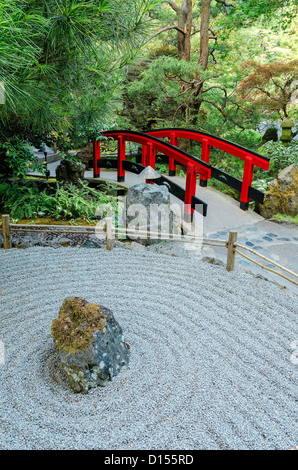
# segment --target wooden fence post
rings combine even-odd
[[[237,232],[231,231],[229,234],[229,239],[227,245],[228,250],[227,255],[226,271],[230,271],[234,270],[235,258],[235,249],[234,244],[237,240]]]
[[[113,249],[113,244],[112,225],[112,218],[110,217],[106,217],[105,220],[106,242],[106,249],[110,251]]]
[[[10,216],[8,215],[2,215],[2,225],[3,241],[3,245],[4,249],[8,249],[12,248],[11,238],[10,221]]]

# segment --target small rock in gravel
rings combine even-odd
[[[58,318],[53,320],[51,330],[52,336],[63,368],[67,375],[70,385],[74,392],[87,393],[89,389],[98,386],[103,386],[120,372],[121,367],[129,365],[129,349],[124,340],[122,329],[109,308],[90,303],[79,297],[65,299],[59,312]]]
[[[84,241],[81,245],[82,248],[97,248],[99,247],[98,243],[95,242],[95,241],[87,239],[87,240]]]

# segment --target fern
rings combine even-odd
[[[104,207],[117,215],[118,211],[118,203],[116,197],[94,188],[90,188],[87,184],[82,182],[81,187],[70,184],[67,190],[58,184],[52,194],[48,194],[47,190],[40,191],[37,186],[33,186],[22,184],[17,184],[11,185],[7,183],[0,183],[0,196],[2,209],[11,214],[12,218],[17,219],[28,219],[37,217],[39,215],[48,215],[58,220],[69,220],[81,218],[89,220],[97,214],[99,205]],[[109,183],[105,188],[110,191],[115,190],[117,186]]]

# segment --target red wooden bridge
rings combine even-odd
[[[162,176],[153,182],[157,184],[167,184],[171,193],[184,201],[184,211],[186,220],[191,220],[193,213],[197,206],[203,207],[203,215],[207,215],[207,204],[202,201],[195,196],[196,189],[197,175],[200,175],[200,186],[206,186],[208,179],[215,178],[240,192],[240,209],[247,210],[251,199],[263,204],[264,194],[252,186],[254,165],[265,170],[269,170],[269,159],[259,154],[236,144],[212,135],[189,129],[179,128],[155,129],[147,132],[139,132],[128,130],[118,130],[103,132],[102,135],[118,141],[118,155],[117,160],[112,161],[100,157],[100,140],[94,141],[94,151],[93,174],[95,178],[100,176],[100,168],[107,167],[117,168],[117,178],[119,182],[124,181],[125,177],[125,171],[131,171],[138,174],[148,165],[155,169],[156,154],[157,152],[169,158],[169,176],[175,176],[175,172],[177,163],[186,167],[186,185],[184,190],[168,178]],[[242,181],[210,165],[209,160],[211,147],[215,147],[241,159],[244,160],[244,167]],[[178,148],[177,143],[178,138],[201,142],[201,158],[192,155]],[[125,145],[127,141],[142,144],[141,163],[136,163],[126,160]],[[162,140],[166,138],[170,141]]]

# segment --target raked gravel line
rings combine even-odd
[[[35,247],[24,250],[14,249],[0,252],[1,285],[0,340],[4,346],[4,356],[0,365],[0,449],[98,449],[129,450],[262,449],[290,449],[298,443],[296,418],[297,366],[292,359],[293,342],[297,339],[297,296],[289,291],[240,271],[228,272],[223,267],[210,265],[194,258],[180,258],[146,252],[134,252],[115,248],[112,252],[79,248],[62,248]],[[63,300],[68,296],[79,296],[112,309],[123,330],[131,352],[130,365],[106,386],[90,390],[87,395],[75,394],[70,390],[58,360],[50,332],[51,322],[57,315]]]

